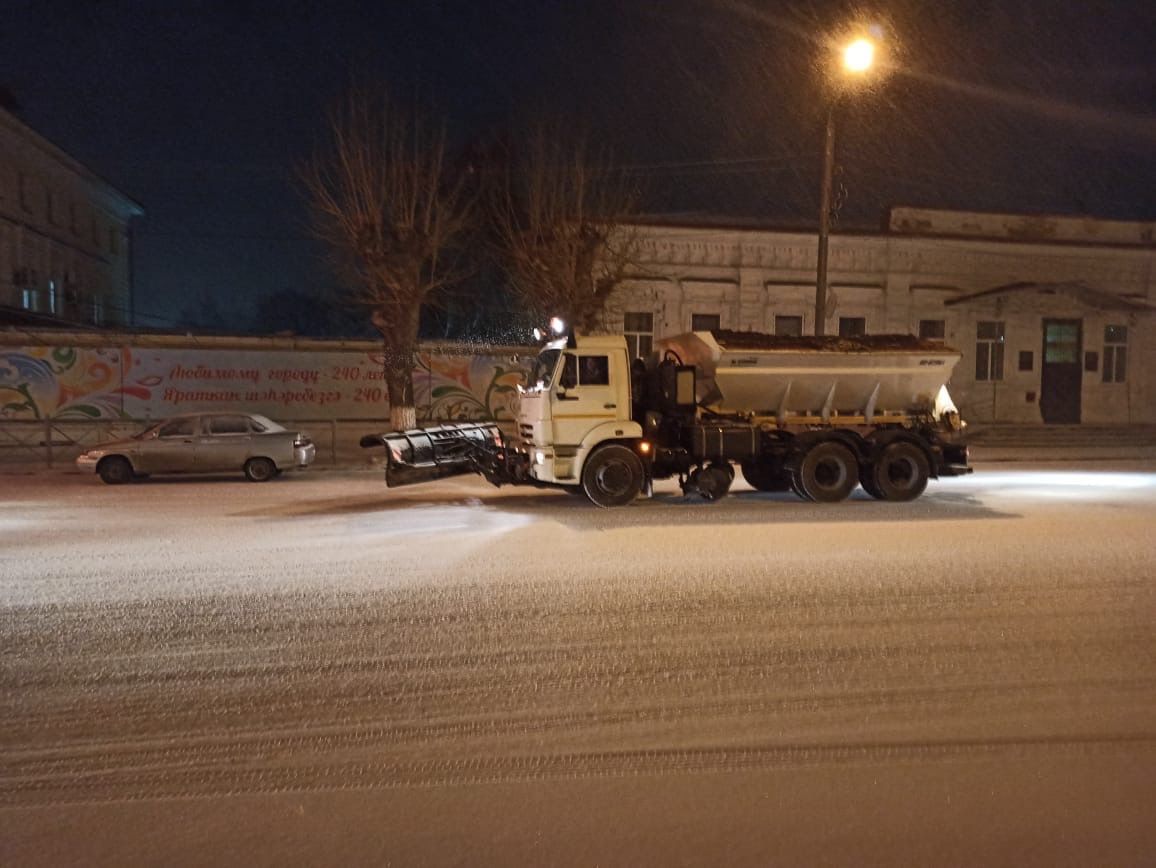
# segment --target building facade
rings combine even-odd
[[[876,234],[842,234],[831,237],[826,333],[843,335],[909,333],[945,342],[963,353],[949,386],[965,417],[976,422],[1072,424],[1156,424],[1153,373],[1156,368],[1156,224],[894,208],[889,215],[886,230]],[[625,332],[637,354],[645,354],[659,338],[690,330],[720,328],[790,335],[814,334],[817,236],[803,232],[652,224],[639,227],[642,251],[638,276],[616,289],[606,310],[606,329]]]
[[[123,325],[132,321],[132,292],[130,219],[144,214],[140,206],[8,112],[0,108],[0,306],[47,320],[101,326]]]

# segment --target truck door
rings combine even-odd
[[[553,420],[554,443],[559,446],[577,446],[590,430],[602,422],[620,419],[617,384],[613,382],[611,359],[605,351],[593,351],[565,352],[563,367],[555,389],[552,412]]]

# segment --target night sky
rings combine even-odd
[[[456,142],[464,145],[543,117],[586,128],[637,176],[649,214],[815,227],[826,94],[819,62],[823,34],[854,18],[878,20],[888,34],[895,71],[871,91],[850,96],[839,107],[839,228],[875,228],[890,204],[1156,220],[1156,2],[977,0],[968,3],[895,0],[870,7],[842,2],[750,2],[714,0],[539,2],[516,0],[305,3],[292,0],[0,0],[0,85],[16,100],[23,120],[145,206],[147,217],[135,224],[137,309],[140,325],[165,326],[183,317],[250,330],[260,300],[282,290],[317,292],[333,286],[322,252],[311,239],[292,171],[321,137],[325,112],[351,80],[381,82],[396,96],[434,105],[447,116]]]

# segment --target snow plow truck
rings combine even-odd
[[[519,398],[515,431],[505,434],[496,422],[456,423],[363,437],[363,448],[385,448],[386,484],[392,488],[467,473],[479,473],[493,484],[560,487],[583,492],[596,506],[619,507],[651,493],[654,480],[677,477],[683,491],[714,501],[728,493],[738,467],[749,485],[760,491],[791,491],[810,501],[835,502],[847,498],[858,485],[875,499],[905,502],[921,496],[930,478],[969,474],[967,447],[958,441],[963,424],[945,386],[961,353],[942,344],[907,335],[845,337],[789,337],[713,329],[663,339],[649,359],[631,359],[624,336],[567,336],[546,343],[537,356]]]

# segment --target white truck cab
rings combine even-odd
[[[625,338],[621,336],[580,336],[551,342],[541,352],[531,373],[528,386],[521,392],[518,416],[518,437],[531,459],[530,477],[541,482],[579,486],[588,456],[601,445],[617,442],[633,449],[643,435],[641,425],[631,419],[631,379]]]

